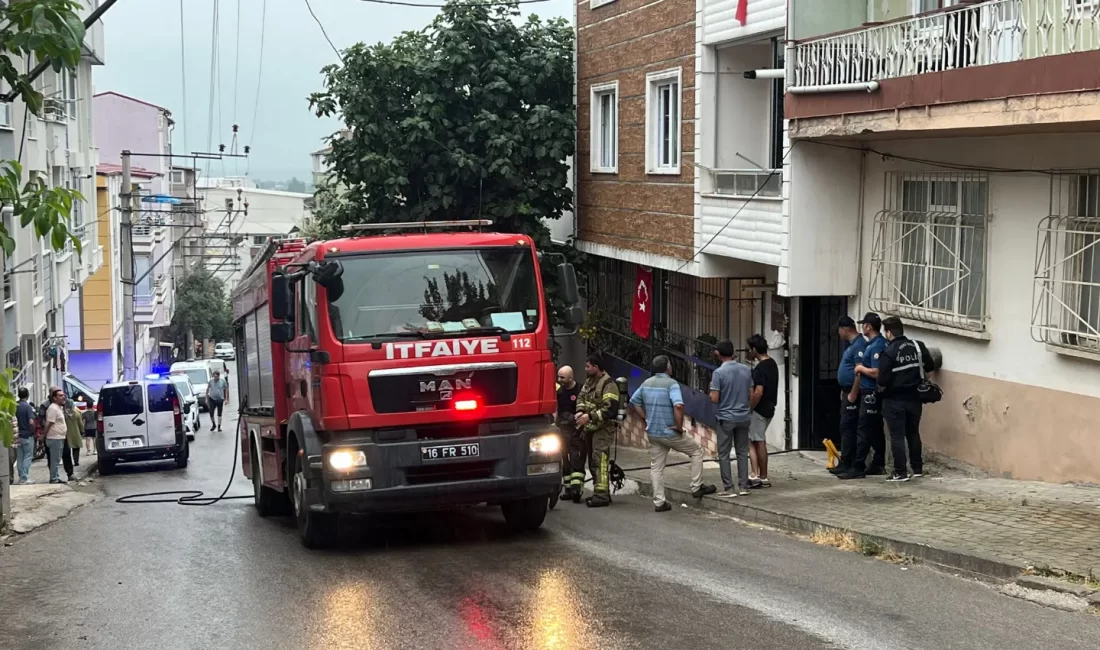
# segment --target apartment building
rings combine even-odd
[[[903,317],[909,333],[942,351],[944,402],[926,409],[921,431],[929,447],[1002,476],[1053,481],[1100,481],[1100,453],[1095,424],[1100,415],[1100,155],[1097,118],[1100,113],[1100,4],[1087,0],[888,1],[833,0],[827,10],[816,0],[790,0],[785,105],[792,151],[784,164],[790,232],[790,273],[784,291],[802,304],[792,310],[794,329],[803,333],[801,354],[833,361],[828,329],[835,309],[854,315],[870,309]]]
[[[121,171],[122,151],[131,151],[131,174],[138,191],[134,198],[132,235],[134,258],[134,319],[137,368],[141,374],[157,363],[171,361],[172,342],[165,331],[171,322],[174,306],[174,288],[182,269],[176,263],[178,241],[185,230],[182,226],[190,222],[190,209],[184,210],[184,202],[172,195],[172,134],[175,126],[169,109],[139,99],[110,91],[96,94],[93,99],[96,118],[96,138],[100,152],[100,170],[109,175]]]
[[[786,222],[784,216],[782,80],[745,78],[742,72],[782,68],[785,3],[781,0],[716,1],[712,0],[598,0],[576,4],[578,135],[577,166],[577,247],[592,256],[595,269],[588,281],[590,349],[604,352],[613,374],[627,377],[633,388],[646,377],[649,360],[659,353],[671,357],[673,377],[681,383],[693,435],[714,452],[714,409],[707,396],[717,340],[731,338],[744,358],[745,339],[757,332],[768,337],[783,368],[786,316],[784,301],[773,299],[781,271]],[[782,398],[768,438],[775,447],[791,446],[791,427]],[[650,300],[651,324],[647,337],[631,330],[631,313],[636,300]],[[628,443],[645,441],[640,425],[632,420],[625,429]]]
[[[87,30],[81,59],[74,71],[47,69],[34,83],[46,100],[41,118],[29,113],[21,100],[0,106],[0,158],[21,160],[26,180],[32,173],[43,176],[51,187],[64,187],[80,191],[87,201],[73,204],[70,226],[82,242],[80,255],[70,242],[59,252],[36,236],[32,227],[19,228],[9,212],[2,216],[17,245],[13,258],[4,262],[4,345],[6,366],[16,372],[15,384],[29,387],[33,400],[45,399],[49,386],[58,384],[67,370],[71,351],[80,347],[80,289],[90,274],[97,272],[105,256],[100,244],[98,217],[93,211],[94,177],[97,155],[93,136],[92,77],[94,67],[105,63],[103,21],[97,21]],[[90,14],[94,2],[83,2],[82,15]],[[33,62],[24,61],[27,71],[34,67]],[[27,134],[20,148],[21,135]]]

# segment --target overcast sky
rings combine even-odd
[[[322,147],[321,139],[339,128],[335,122],[318,119],[308,109],[307,95],[321,89],[320,68],[338,60],[308,11],[305,0],[268,0],[262,69],[260,64],[261,10],[265,0],[219,0],[220,93],[215,95],[213,130],[209,130],[213,7],[215,0],[183,0],[184,49],[180,46],[180,0],[120,0],[104,17],[107,64],[94,69],[95,92],[114,90],[170,109],[176,121],[174,151],[207,151],[207,142],[231,144],[233,123],[240,124],[239,143],[253,145],[250,162],[213,163],[212,175],[249,173],[262,180],[309,179],[311,152]],[[351,0],[309,0],[335,46],[341,49],[359,41],[370,43],[388,41],[401,32],[422,28],[431,21],[438,9],[395,6]],[[550,0],[526,6],[526,12],[548,17],[572,15],[570,0]],[[186,106],[181,75],[181,61],[186,69]],[[429,4],[438,0],[410,0]],[[240,6],[239,37],[237,15]]]

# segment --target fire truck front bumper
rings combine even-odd
[[[557,432],[543,425],[509,434],[450,439],[414,440],[390,443],[346,439],[338,443],[325,445],[320,459],[311,458],[310,466],[315,470],[309,484],[311,509],[318,511],[359,513],[434,510],[488,503],[493,504],[553,495],[561,487],[563,442]]]

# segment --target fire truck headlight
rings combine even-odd
[[[367,460],[364,451],[340,450],[332,451],[328,456],[328,464],[332,469],[342,471],[367,466]]]
[[[529,450],[531,454],[548,455],[554,455],[559,453],[561,449],[561,438],[556,434],[547,434],[531,438],[529,442]]]

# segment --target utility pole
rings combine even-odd
[[[133,283],[134,273],[132,222],[133,203],[131,173],[131,151],[125,150],[121,152],[122,174],[121,210],[120,225],[120,242],[121,280],[123,292],[123,377],[127,380],[137,379],[135,346],[136,328],[134,317],[134,305],[133,301],[134,287]]]

